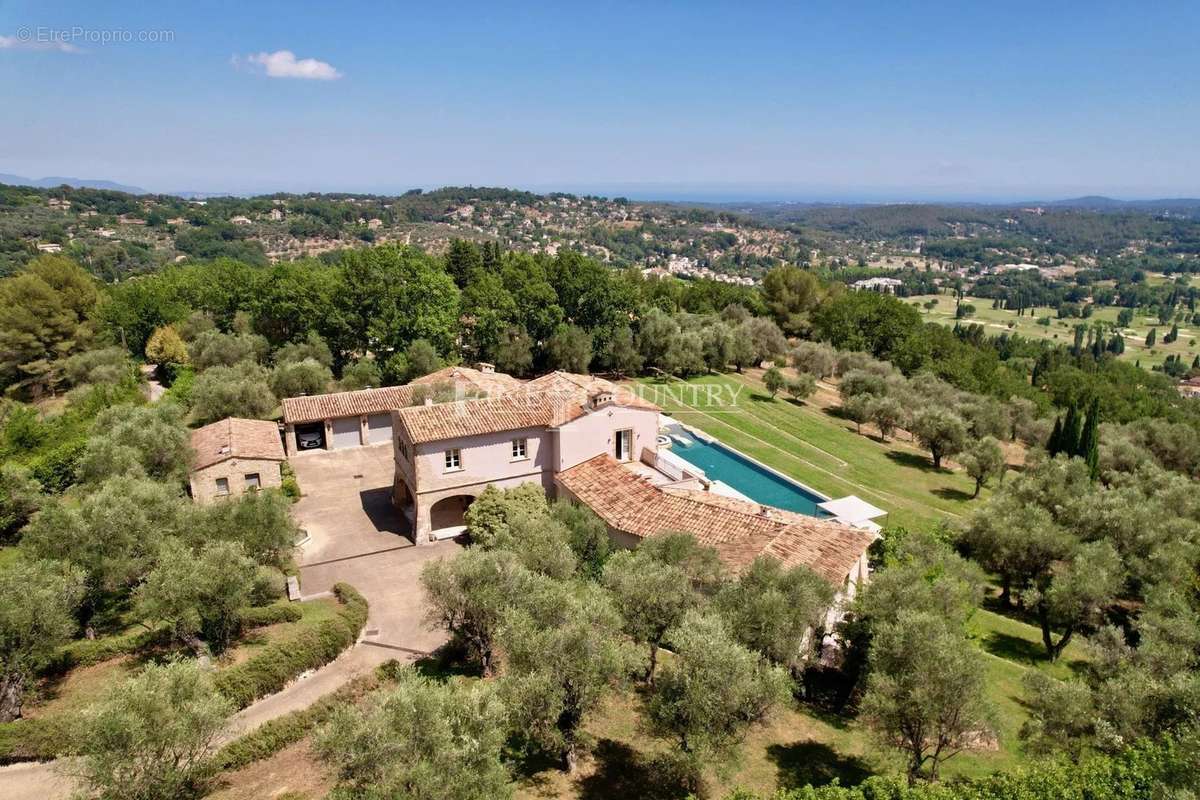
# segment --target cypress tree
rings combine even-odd
[[[1079,454],[1088,464],[1090,477],[1094,482],[1098,477],[1099,470],[1098,463],[1098,431],[1099,403],[1098,398],[1093,398],[1088,410],[1079,445]]]
[[[1068,410],[1063,426],[1061,438],[1059,445],[1060,452],[1064,453],[1070,457],[1079,455],[1079,446],[1082,422],[1077,407],[1073,404]]]
[[[1050,436],[1046,444],[1046,448],[1049,454],[1052,458],[1058,454],[1061,450],[1061,442],[1063,429],[1061,417],[1057,416]]]
[[[1156,335],[1157,328],[1152,328],[1149,332],[1146,337],[1145,342],[1146,347],[1154,347],[1156,340]]]

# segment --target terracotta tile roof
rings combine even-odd
[[[400,408],[397,415],[399,429],[415,444],[535,427],[554,427],[586,415],[591,398],[599,392],[612,392],[617,403],[657,411],[656,407],[630,394],[620,392],[609,381],[567,373],[556,372],[525,383],[515,382],[507,390],[481,398]],[[497,374],[481,374],[487,379],[494,379]]]
[[[285,457],[277,423],[271,421],[253,420],[237,418],[228,418],[191,431],[191,445],[194,451],[193,472],[231,458],[246,458],[284,461]]]
[[[838,588],[873,540],[872,534],[851,527],[700,491],[655,487],[605,454],[593,458],[556,475],[558,482],[615,529],[643,538],[668,531],[683,531],[694,534],[699,542],[714,547],[725,564],[736,571],[744,568],[760,555],[771,555],[787,566],[806,565]]]
[[[488,372],[463,366],[446,367],[412,381],[407,385],[431,385],[446,382],[465,388],[471,387],[486,395],[497,395],[521,386],[523,382],[504,373]]]
[[[574,402],[582,410],[592,396],[602,392],[612,392],[618,405],[658,411],[659,407],[642,397],[635,391],[628,388],[594,376],[557,371],[536,378],[522,385],[522,391],[548,393]]]
[[[287,425],[318,421],[325,419],[379,413],[393,410],[411,404],[412,390],[410,386],[397,386],[287,398],[282,401],[284,421]]]
[[[486,398],[408,407],[398,410],[396,417],[399,431],[414,444],[473,436],[504,431],[549,426],[554,417],[555,407],[549,399],[541,395],[518,397],[503,395],[495,398]]]
[[[463,366],[451,366],[414,380],[406,385],[288,398],[282,400],[284,423],[297,424],[333,418],[371,414],[396,410],[412,404],[415,386],[434,386],[444,383],[452,385],[456,391],[487,396],[501,394],[522,386],[521,381],[502,373],[489,373]]]

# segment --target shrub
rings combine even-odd
[[[297,622],[303,618],[303,611],[299,606],[286,601],[282,601],[271,605],[241,609],[239,613],[240,624],[244,628],[262,627],[274,624]]]
[[[283,494],[293,502],[297,501],[302,497],[302,492],[292,466],[286,461],[281,464],[281,469],[282,479],[280,488]]]
[[[232,701],[237,708],[243,708],[259,698],[278,691],[299,674],[326,664],[355,642],[367,618],[368,606],[366,601],[353,587],[340,582],[333,590],[341,606],[336,616],[311,627],[303,628],[293,635],[273,642],[246,661],[218,672],[213,679],[217,691]]]
[[[14,763],[24,761],[45,761],[54,759],[64,754],[64,742],[67,737],[60,720],[53,718],[27,718],[0,724],[0,764]]]
[[[67,442],[40,456],[30,463],[30,473],[46,492],[59,495],[75,483],[77,467],[82,457],[86,444],[85,438]]]

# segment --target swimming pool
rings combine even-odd
[[[758,503],[821,518],[830,516],[816,505],[829,499],[751,460],[719,442],[702,440],[684,428],[672,426],[670,431],[672,443],[670,451],[687,462],[703,470],[708,479],[723,482]]]

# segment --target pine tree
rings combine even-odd
[[[1059,446],[1060,451],[1070,457],[1078,455],[1078,451],[1081,432],[1082,421],[1076,405],[1072,405],[1068,410],[1062,429],[1062,434]]]
[[[1061,417],[1056,417],[1055,422],[1051,433],[1046,445],[1046,449],[1051,457],[1056,456],[1061,450],[1061,442],[1063,429]]]
[[[1091,478],[1094,482],[1098,477],[1099,471],[1098,458],[1098,442],[1099,402],[1098,398],[1093,398],[1089,407],[1081,436],[1078,455],[1084,459],[1088,465]]]

